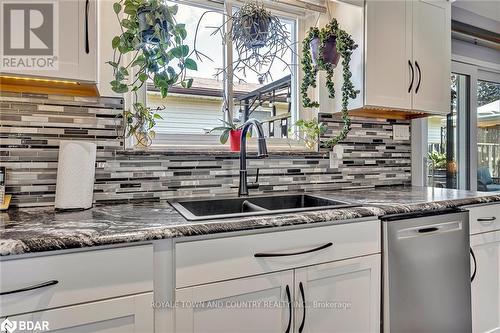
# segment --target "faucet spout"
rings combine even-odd
[[[247,178],[246,145],[247,140],[246,139],[249,129],[253,126],[255,127],[258,137],[258,145],[257,143],[258,157],[263,158],[268,156],[266,140],[264,136],[264,132],[262,128],[262,124],[255,119],[248,119],[244,124],[242,128],[240,146],[240,162],[239,179],[239,183],[238,196],[244,196],[248,195],[248,182]],[[258,184],[254,184],[253,188],[254,187],[258,187]]]

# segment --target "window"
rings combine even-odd
[[[500,191],[500,82],[491,82],[483,80],[477,80],[477,109],[476,113],[477,121],[477,188],[481,191]]]
[[[289,125],[296,120],[295,89],[295,71],[296,55],[289,50],[282,58],[289,64],[288,68],[284,63],[273,63],[270,67],[270,76],[264,79],[254,72],[249,71],[233,73],[233,84],[228,86],[229,91],[225,91],[225,79],[219,72],[238,55],[233,52],[233,59],[225,57],[227,45],[223,42],[221,34],[212,34],[216,27],[221,26],[225,20],[223,5],[207,5],[208,7],[183,3],[178,5],[179,9],[177,17],[178,21],[186,24],[186,30],[191,32],[185,42],[192,50],[194,43],[194,33],[201,18],[196,45],[198,50],[210,57],[213,61],[205,59],[198,63],[198,71],[189,71],[188,76],[194,79],[193,86],[188,89],[176,86],[171,88],[167,97],[163,100],[151,82],[147,85],[146,104],[150,107],[166,107],[161,113],[163,120],[158,120],[155,128],[156,136],[152,146],[167,146],[180,143],[193,146],[210,146],[223,148],[217,144],[219,133],[215,132],[208,134],[211,129],[222,125],[221,119],[226,120],[231,119],[240,123],[249,118],[256,118],[262,122],[266,136],[270,138],[287,138]],[[282,21],[290,34],[292,42],[295,48],[297,23],[293,18],[283,17]],[[232,105],[228,107],[224,105],[224,96],[231,96]]]
[[[200,27],[197,45],[212,61],[206,60],[198,64],[198,71],[188,71],[188,76],[194,78],[193,86],[189,89],[178,86],[171,88],[167,97],[162,99],[159,92],[155,90],[153,83],[148,82],[146,102],[149,107],[167,107],[161,113],[163,120],[158,120],[155,129],[159,140],[157,142],[170,139],[164,135],[203,135],[207,130],[220,125],[222,104],[223,82],[213,76],[218,69],[223,67],[223,57],[224,51],[221,35],[211,35],[211,30]],[[178,4],[177,20],[186,24],[186,30],[190,32],[185,42],[192,50],[194,43],[194,32],[200,19],[205,12],[212,11],[205,14],[202,23],[209,23],[214,26],[223,25],[224,19],[221,8],[204,8],[182,4]],[[171,6],[175,3],[166,2]]]

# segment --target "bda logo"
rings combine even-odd
[[[57,28],[58,18],[58,4],[55,0],[37,1],[17,1],[7,0],[2,2],[2,22],[1,26],[2,32],[2,54],[1,69],[21,70],[26,69],[32,70],[37,69],[50,70],[55,68],[56,65],[55,60],[57,56],[58,32]]]
[[[14,322],[10,321],[7,317],[0,325],[0,331],[3,332],[13,333],[16,329],[17,328],[17,324],[14,320]]]

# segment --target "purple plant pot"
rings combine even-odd
[[[325,63],[331,63],[335,69],[340,59],[340,55],[337,50],[336,45],[336,37],[331,37],[325,42],[325,47],[322,53],[322,58]],[[311,40],[310,46],[312,58],[313,65],[317,67],[317,60],[319,56],[319,51],[320,41],[319,36]]]

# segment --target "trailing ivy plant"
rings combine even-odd
[[[179,84],[186,88],[190,88],[193,83],[193,78],[186,78],[186,70],[197,70],[197,63],[190,56],[191,52],[188,46],[184,44],[187,34],[185,24],[179,23],[175,19],[178,9],[178,5],[168,6],[161,0],[119,0],[112,5],[121,29],[121,34],[112,38],[112,47],[114,51],[113,60],[107,63],[113,67],[114,73],[114,80],[110,82],[113,91],[117,93],[133,92],[134,102],[132,110],[125,112],[128,136],[135,135],[140,145],[146,142],[149,146],[154,135],[153,129],[156,120],[162,118],[158,112],[161,108],[153,109],[145,106],[137,101],[137,92],[149,79],[159,91],[162,98],[166,97],[171,86]],[[149,137],[149,140],[144,140],[144,130]],[[129,59],[128,63],[125,58]]]
[[[334,70],[337,62],[340,57],[342,58],[343,82],[341,89],[342,93],[341,108],[342,118],[344,125],[340,133],[322,144],[329,149],[345,138],[350,130],[350,119],[347,110],[349,99],[355,99],[359,91],[354,86],[351,80],[352,75],[350,69],[350,63],[353,50],[357,48],[357,45],[349,34],[340,28],[336,19],[332,19],[324,28],[311,27],[306,37],[303,41],[302,57],[301,62],[304,75],[300,90],[303,106],[307,108],[319,107],[319,103],[311,99],[308,95],[308,89],[311,87],[315,88],[317,84],[317,75],[320,70],[326,71],[326,87],[328,91],[329,98],[335,98],[335,89],[333,80]]]

